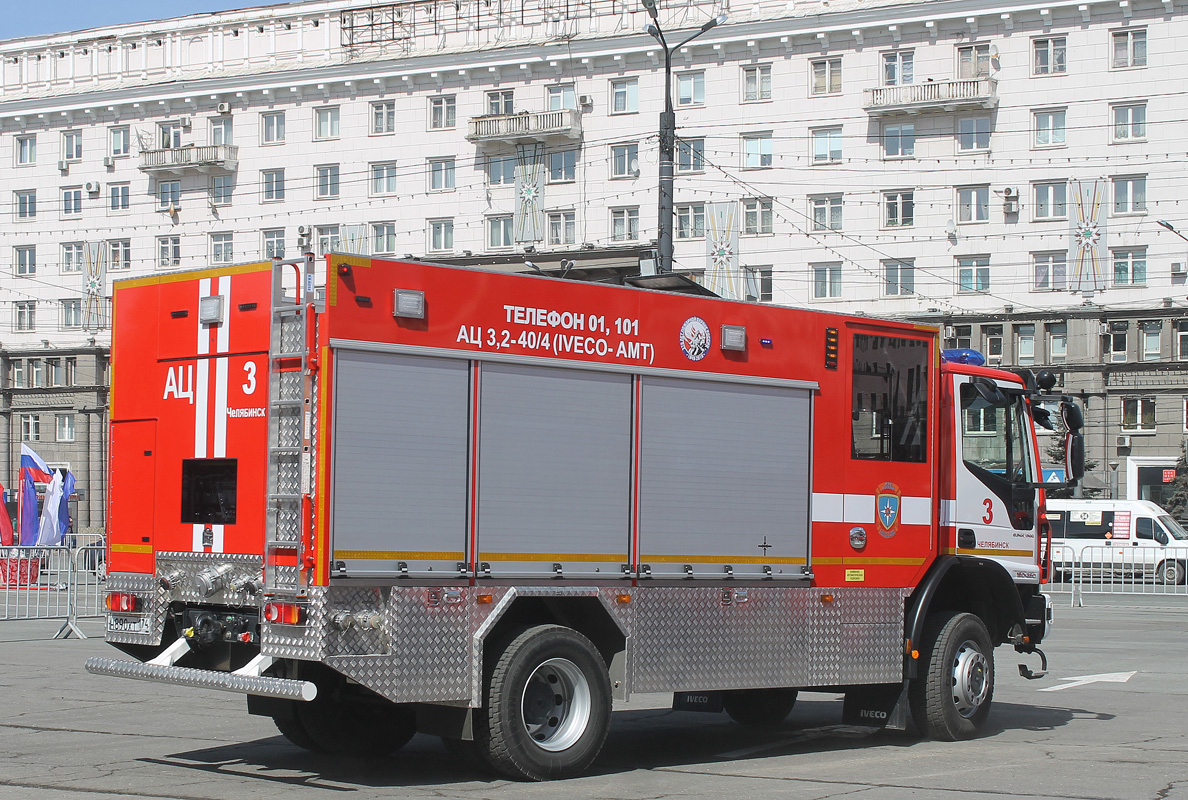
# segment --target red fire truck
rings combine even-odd
[[[1050,396],[1055,377],[988,369],[966,350],[942,359],[936,327],[551,278],[334,254],[325,257],[155,276],[116,283],[113,349],[107,639],[137,660],[93,658],[86,667],[96,673],[245,693],[250,713],[268,715],[294,744],[314,750],[380,756],[419,732],[443,736],[451,748],[514,778],[547,779],[578,775],[592,763],[607,736],[613,700],[647,692],[672,692],[677,708],[725,712],[741,723],[773,726],[787,716],[800,690],[844,693],[847,720],[903,729],[909,712],[921,733],[949,740],[973,737],[991,710],[997,644],[1035,655],[1051,620],[1040,555],[1047,530],[1034,422],[1047,426],[1055,402],[1068,425],[1069,474],[1081,474],[1080,414],[1069,399]]]

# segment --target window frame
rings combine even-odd
[[[809,64],[810,75],[808,83],[809,87],[809,96],[822,96],[842,93],[842,58],[840,56],[810,59]],[[818,72],[818,66],[823,67],[819,76]]]
[[[337,199],[341,197],[341,171],[340,164],[315,165],[314,200],[326,200]]]
[[[885,87],[909,85],[914,84],[914,48],[896,49],[881,51],[880,66],[880,86]]]
[[[261,170],[261,203],[276,203],[285,201],[285,168],[278,168]]]
[[[1111,144],[1126,144],[1138,142],[1147,142],[1147,101],[1127,101],[1110,104],[1110,122],[1109,127]],[[1121,124],[1118,118],[1119,112],[1127,112],[1127,120]],[[1134,111],[1141,109],[1141,115],[1142,119],[1136,122]],[[1139,131],[1135,132],[1136,127]]]
[[[274,146],[284,144],[286,140],[286,126],[285,111],[268,111],[260,113],[260,146]]]
[[[313,137],[314,141],[329,141],[341,138],[341,106],[322,106],[313,108],[314,116]],[[327,123],[323,126],[323,120]],[[323,132],[324,126],[327,132]]]
[[[229,264],[234,262],[234,233],[225,232],[213,232],[209,234],[210,247],[209,251],[211,262],[217,264]]]
[[[285,233],[285,228],[261,229],[261,248],[262,256],[267,259],[278,258],[283,258],[286,250]],[[280,244],[279,251],[273,246],[278,243]]]
[[[449,218],[428,219],[428,251],[433,252],[452,252],[454,248],[454,218]],[[440,240],[445,246],[437,247],[439,229],[441,233]],[[444,243],[448,237],[448,244]]]
[[[676,74],[676,80],[673,85],[674,95],[674,107],[681,108],[700,107],[705,105],[705,80],[706,74],[704,70],[698,69],[694,70],[685,70]],[[686,81],[691,81],[691,90],[688,100],[684,100],[682,92]]]
[[[16,220],[31,220],[37,217],[37,189],[14,190],[14,214]]]
[[[768,131],[741,134],[741,146],[743,158],[742,168],[747,170],[770,169],[774,166],[773,145],[773,132]],[[757,148],[752,152],[751,147],[752,143],[757,144]],[[756,163],[750,163],[753,156]]]
[[[115,270],[131,269],[131,238],[114,239],[106,240],[109,255],[108,264],[108,269]]]
[[[132,144],[130,126],[124,125],[117,125],[108,128],[108,155],[112,158],[127,158],[131,156],[131,152]],[[123,149],[117,149],[117,136],[123,139]]]
[[[676,143],[675,162],[675,172],[681,174],[695,174],[705,172],[705,137],[693,137],[691,138],[679,138]]]
[[[882,228],[888,230],[894,230],[914,227],[914,189],[906,190],[883,190],[882,195]],[[909,215],[904,215],[905,205],[910,205],[910,220],[907,222],[891,223],[889,211],[893,204],[898,210],[898,218],[902,220]]]
[[[1146,26],[1139,28],[1130,28],[1114,29],[1110,31],[1110,42],[1109,57],[1111,70],[1123,70],[1142,69],[1147,67],[1149,56],[1147,32]],[[1118,50],[1119,36],[1125,39],[1126,58],[1123,64],[1118,64]],[[1142,42],[1141,51],[1142,49],[1141,64],[1136,56],[1136,44],[1138,40]]]
[[[83,328],[83,300],[80,298],[64,298],[60,300],[59,311],[60,315],[59,322],[62,330],[78,330]]]
[[[13,273],[15,277],[32,277],[37,275],[37,264],[36,245],[15,245],[13,248]]]
[[[548,170],[546,176],[546,184],[557,184],[572,183],[576,181],[576,172],[579,149],[575,148],[562,148],[548,152]],[[561,160],[560,177],[553,177],[558,172],[555,168],[555,161],[559,156]]]
[[[233,173],[219,175],[212,175],[211,178],[209,199],[212,206],[228,206],[232,204],[235,185],[235,177]]]
[[[370,117],[369,136],[381,136],[394,135],[396,131],[396,105],[395,100],[385,99],[373,100],[369,105]]]
[[[988,294],[991,290],[990,255],[967,255],[956,257],[957,277],[957,293],[962,294]]]
[[[61,209],[61,213],[62,217],[75,218],[81,217],[83,213],[83,189],[80,185],[70,187],[61,187],[60,194],[62,202]]]
[[[384,161],[369,163],[369,184],[370,196],[377,197],[390,196],[398,193],[399,188],[398,183],[397,162],[393,161]],[[377,171],[383,169],[385,171],[381,174]]]
[[[638,164],[638,142],[625,142],[610,145],[611,179],[633,179],[639,177],[638,167],[633,168],[632,163]],[[623,171],[619,170],[621,166]]]
[[[914,146],[915,142],[915,127],[914,122],[895,121],[894,123],[884,123],[880,132],[880,141],[883,160],[892,161],[910,160],[915,158]],[[896,146],[896,154],[890,154],[888,145],[893,140],[890,131],[895,130],[894,139]],[[910,129],[908,148],[903,147],[904,139],[903,128]]]
[[[681,203],[674,208],[675,226],[673,238],[686,240],[703,239],[706,235],[706,204],[702,202]]]
[[[608,110],[609,115],[620,115],[635,114],[639,113],[638,90],[638,78],[628,77],[610,79],[610,106]],[[618,107],[621,97],[623,101],[623,109]]]
[[[486,91],[487,116],[507,116],[514,113],[514,89],[495,89]]]
[[[67,274],[82,273],[85,267],[86,253],[86,246],[84,242],[62,242],[60,246],[60,273]]]
[[[992,132],[992,119],[990,114],[962,115],[956,119],[956,150],[958,155],[989,153],[991,148]],[[961,129],[968,123],[973,123],[973,130],[967,133]],[[981,130],[979,123],[985,121],[985,131]],[[966,146],[966,142],[970,142],[970,146]]]
[[[428,191],[432,193],[451,192],[456,191],[456,159],[452,156],[442,158],[428,158],[428,174],[429,186]],[[435,186],[440,176],[441,186]]]
[[[769,235],[773,233],[774,204],[772,198],[743,198],[741,202],[743,215],[742,235]]]
[[[131,187],[130,182],[107,183],[108,194],[107,211],[109,215],[118,215],[130,212],[130,195]]]
[[[614,207],[610,209],[611,221],[611,241],[639,241],[640,225],[639,206],[625,206],[623,207]],[[617,232],[620,222],[622,223],[622,236]]]
[[[809,265],[813,287],[812,292],[812,300],[817,301],[834,301],[843,299],[842,282],[842,262],[830,262],[814,263]],[[819,291],[823,286],[825,290],[823,294]]]
[[[1039,251],[1031,253],[1032,270],[1031,291],[1068,291],[1067,250],[1053,251]],[[1042,285],[1039,277],[1041,267],[1046,270],[1046,285]],[[1058,286],[1056,277],[1058,264],[1061,268],[1061,277]]]
[[[447,95],[432,95],[428,99],[429,106],[428,125],[428,130],[451,130],[457,127],[457,110],[456,95],[451,94]]]
[[[1057,149],[1067,147],[1067,107],[1035,109],[1032,113],[1032,149]],[[1041,130],[1040,119],[1043,115],[1052,118],[1052,123],[1045,129],[1050,140],[1047,144],[1040,141]],[[1061,124],[1058,129],[1054,123],[1056,115],[1059,115]],[[1061,137],[1060,141],[1054,140],[1057,129]]]
[[[1050,77],[1067,74],[1068,60],[1067,35],[1045,35],[1032,38],[1032,77]],[[1041,70],[1040,59],[1041,51],[1045,54],[1045,68]],[[1044,46],[1041,50],[1041,42]]]
[[[60,442],[74,442],[76,433],[75,418],[74,413],[55,413],[55,441]]]
[[[955,218],[957,225],[966,225],[985,224],[990,222],[989,185],[976,185],[955,187],[957,212]],[[967,192],[975,192],[979,195],[971,198],[971,202],[965,202],[962,195]],[[970,215],[968,219],[962,219],[963,209],[969,207]],[[978,217],[976,212],[984,209],[984,216]],[[976,199],[976,204],[972,201]]]
[[[179,266],[181,262],[180,245],[181,236],[170,234],[155,237],[157,253],[156,264],[157,268],[167,268]]]
[[[772,74],[771,63],[743,65],[741,69],[742,74],[741,87],[742,103],[759,103],[772,101]],[[754,83],[754,91],[751,90],[751,83]]]
[[[886,259],[881,262],[883,275],[881,297],[908,297],[916,295],[914,284],[914,259]],[[892,278],[892,270],[894,270],[894,278]],[[905,272],[907,278],[905,282]]]
[[[505,251],[515,247],[514,228],[514,216],[510,214],[499,214],[485,217],[484,225],[487,250]],[[500,244],[493,243],[496,233],[500,235]]]
[[[21,332],[28,332],[36,330],[36,314],[37,300],[25,300],[23,301],[14,301],[14,331]]]
[[[1061,181],[1038,181],[1032,184],[1032,222],[1068,221],[1068,180]],[[1056,199],[1057,189],[1062,196],[1058,203]],[[1046,207],[1050,211],[1048,214],[1041,213]],[[1045,192],[1049,197],[1044,197]]]
[[[572,245],[577,243],[576,228],[576,211],[569,209],[561,209],[547,212],[546,218],[547,234],[547,241],[550,246]],[[555,237],[554,233],[560,234]]]
[[[369,224],[369,237],[371,241],[372,253],[378,255],[386,255],[395,254],[397,247],[397,232],[396,223],[391,221],[382,221]]]
[[[809,197],[809,212],[811,232],[832,232],[844,230],[844,195],[839,193],[813,196]]]
[[[14,137],[14,167],[31,167],[37,165],[37,138],[36,134],[22,134]],[[23,160],[21,158],[27,154],[27,159]]]
[[[829,165],[834,165],[842,163],[844,159],[843,136],[843,129],[840,125],[810,129],[810,162],[812,166]],[[821,142],[825,145],[825,155],[821,158],[817,158]],[[833,148],[836,143],[836,152]]]
[[[180,202],[181,196],[181,180],[158,180],[156,185],[157,205],[157,210],[162,211],[171,208],[178,209],[182,206]]]
[[[1140,216],[1148,213],[1146,183],[1147,175],[1120,175],[1111,177],[1111,216]],[[1120,207],[1118,190],[1122,186],[1126,187],[1125,207]],[[1135,190],[1141,188],[1141,199],[1136,199],[1140,193]]]
[[[1129,246],[1118,248],[1110,248],[1111,271],[1110,286],[1122,288],[1127,287],[1146,287],[1150,278],[1147,267],[1147,248],[1143,246],[1138,247]],[[1127,281],[1117,282],[1119,264],[1126,264]]]
[[[1119,429],[1124,434],[1152,434],[1157,433],[1157,398],[1153,395],[1133,395],[1120,398],[1120,414]],[[1127,424],[1127,404],[1134,404],[1133,414],[1134,422],[1129,428]],[[1150,422],[1147,426],[1148,407]]]
[[[61,137],[63,160],[70,163],[80,162],[83,157],[83,133],[81,129],[70,129],[62,132]]]
[[[956,80],[977,80],[989,77],[992,70],[991,46],[989,42],[977,42],[958,45],[956,49],[956,68],[954,73]],[[963,74],[966,64],[970,65],[969,74]],[[965,53],[971,54],[969,60],[965,59]],[[982,69],[983,56],[985,65]]]

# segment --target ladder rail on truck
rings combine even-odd
[[[1040,558],[1046,527],[1033,421],[1049,421],[1042,401],[1057,401],[1069,427],[1070,475],[1080,475],[1079,412],[1068,398],[1050,397],[1054,376],[1009,373],[942,357],[933,327],[523,276],[332,254],[327,256],[325,305],[312,303],[313,262],[300,263],[295,298],[282,291],[282,262],[273,266],[268,365],[268,473],[257,655],[238,669],[189,666],[200,643],[180,638],[147,663],[90,659],[90,672],[244,692],[251,712],[271,716],[288,739],[308,749],[357,754],[391,753],[418,731],[440,735],[455,749],[515,778],[548,779],[580,774],[595,759],[607,734],[612,700],[642,692],[672,691],[677,708],[726,712],[745,724],[777,724],[804,690],[844,691],[846,720],[903,728],[909,711],[922,732],[945,740],[973,737],[991,709],[995,645],[1035,654],[1051,619]]]

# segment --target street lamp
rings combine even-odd
[[[1188,241],[1188,237],[1179,231],[1169,222],[1166,220],[1160,219],[1156,220],[1157,224],[1176,235],[1183,240]]]
[[[673,257],[673,187],[675,142],[676,134],[675,113],[672,102],[671,71],[671,54],[727,19],[725,13],[708,21],[698,30],[675,46],[669,46],[659,22],[656,0],[640,0],[653,22],[645,29],[660,45],[664,53],[665,87],[664,91],[665,105],[660,115],[659,140],[660,159],[659,167],[658,232],[659,243],[657,271],[663,273],[672,271]]]

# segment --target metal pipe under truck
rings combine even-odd
[[[1050,395],[1055,376],[987,369],[969,351],[943,358],[936,327],[638,289],[331,253],[322,261],[260,263],[118,281],[114,291],[107,640],[137,660],[91,658],[90,672],[244,693],[250,713],[270,716],[290,742],[310,750],[359,755],[387,755],[419,732],[443,736],[450,748],[510,777],[543,780],[579,775],[595,760],[608,733],[613,699],[670,691],[678,708],[725,712],[743,724],[772,725],[784,720],[800,691],[844,692],[846,720],[904,729],[909,713],[920,733],[948,741],[973,737],[991,712],[997,644],[1036,654],[1051,620],[1041,553],[1048,535],[1034,422],[1050,427],[1055,403],[1068,426],[1069,475],[1083,473],[1079,411],[1069,398]]]

